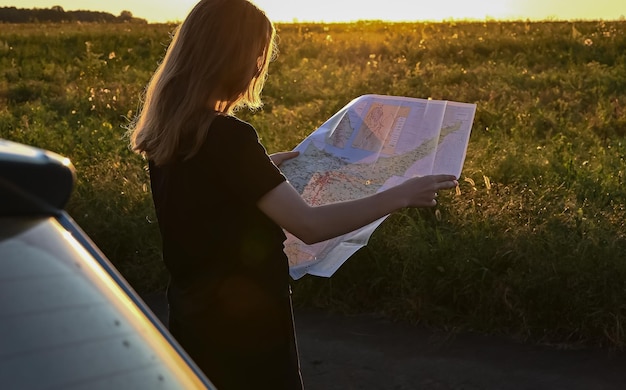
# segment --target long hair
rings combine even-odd
[[[176,30],[163,60],[155,72],[146,89],[142,109],[129,128],[131,148],[159,165],[179,159],[187,159],[196,154],[204,141],[209,126],[215,115],[222,114],[231,115],[236,109],[246,106],[252,109],[261,107],[261,93],[267,74],[269,64],[276,51],[275,28],[264,13],[247,0],[200,0]]]

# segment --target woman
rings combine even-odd
[[[302,385],[293,324],[287,259],[283,251],[284,228],[306,243],[318,242],[352,231],[401,208],[434,206],[437,191],[454,187],[458,184],[454,176],[440,175],[417,178],[378,194],[358,200],[315,207],[309,206],[286,180],[277,167],[283,160],[295,157],[298,153],[288,152],[268,156],[252,126],[234,117],[232,112],[241,107],[260,108],[260,95],[275,48],[275,29],[262,11],[246,0],[202,0],[195,6],[176,32],[164,59],[148,85],[142,110],[131,129],[131,147],[149,160],[152,193],[163,243],[163,258],[171,276],[167,294],[170,307],[169,327],[172,334],[219,389],[301,389]]]

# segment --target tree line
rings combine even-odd
[[[118,17],[114,15],[106,12],[82,10],[70,11],[66,11],[60,6],[54,6],[50,8],[35,8],[31,9],[11,7],[0,7],[0,23],[51,23],[74,22],[95,22],[118,23],[148,23],[145,19],[134,17],[130,11],[122,11]]]

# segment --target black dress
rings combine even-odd
[[[190,159],[161,166],[150,163],[151,188],[162,238],[163,257],[171,277],[167,292],[170,308],[169,327],[172,334],[210,379],[220,390],[261,388],[276,389],[302,389],[295,337],[289,283],[288,262],[283,250],[284,233],[281,228],[259,210],[256,204],[261,197],[286,179],[271,161],[252,126],[233,117],[217,116],[212,123],[199,153]]]

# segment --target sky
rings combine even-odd
[[[621,0],[251,0],[265,11],[270,19],[276,22],[349,22],[359,20],[410,21],[431,20],[435,21],[468,19],[479,20],[492,19],[513,20],[617,20],[626,16],[626,0]],[[53,6],[61,6],[65,11],[79,10],[103,11],[118,15],[125,10],[129,11],[136,17],[143,18],[156,23],[181,21],[198,0],[16,0],[10,1],[0,0],[0,7],[35,8],[49,8]]]

